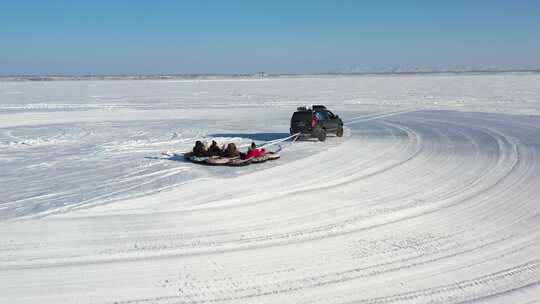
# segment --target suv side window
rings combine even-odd
[[[327,111],[328,120],[329,119],[334,119],[335,117],[335,116],[331,111]]]
[[[328,115],[328,111],[318,111],[317,113],[316,111],[316,116],[318,120],[325,120],[329,119]]]

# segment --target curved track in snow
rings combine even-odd
[[[106,205],[78,209],[40,219],[0,224],[0,293],[7,303],[30,302],[157,303],[461,303],[465,302],[530,303],[540,300],[540,148],[540,120],[534,117],[436,111],[425,111],[376,116],[372,119],[350,119],[347,139],[329,138],[327,145],[338,144],[322,152],[288,164],[249,174],[220,180],[215,178],[185,184],[175,190]]]

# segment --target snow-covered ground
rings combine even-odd
[[[0,303],[465,303],[540,303],[540,74],[500,74],[496,75],[425,75],[350,77],[320,77],[217,80],[0,82]],[[344,138],[329,137],[327,141],[282,142],[281,160],[238,168],[198,166],[179,159],[163,158],[161,151],[188,151],[197,139],[245,144],[287,137],[290,117],[297,105],[326,104],[348,123]]]

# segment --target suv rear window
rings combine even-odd
[[[292,117],[292,120],[295,121],[311,121],[311,112],[305,111],[301,112],[295,112]]]

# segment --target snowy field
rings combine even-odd
[[[0,303],[488,303],[540,303],[540,73],[486,75],[420,75],[348,77],[313,77],[221,80],[0,82]],[[188,151],[196,140],[234,141],[240,145],[270,141],[288,136],[290,116],[298,105],[325,104],[347,122],[344,138],[330,137],[324,143],[314,141],[282,142],[281,160],[238,168],[198,166],[179,159],[164,158],[161,151]]]

